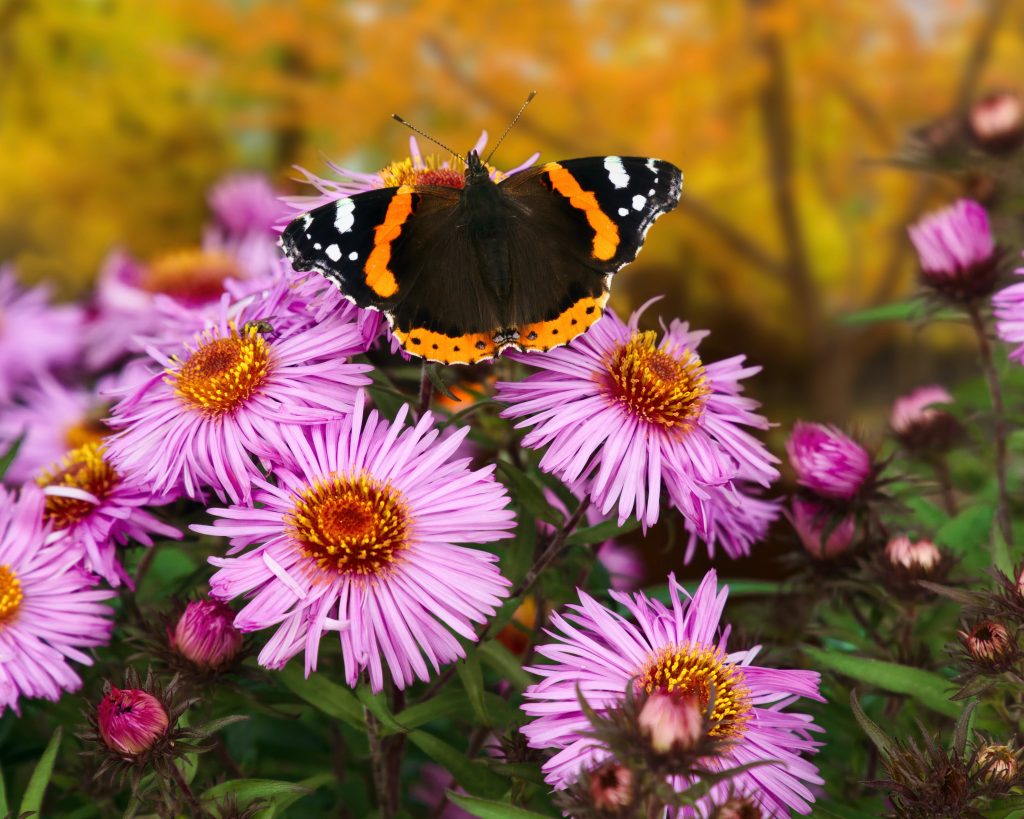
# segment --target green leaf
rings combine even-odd
[[[907,301],[890,303],[846,314],[841,317],[842,323],[849,325],[863,325],[889,321],[906,321],[918,319],[925,315],[925,305],[920,300],[914,299]]]
[[[486,706],[484,698],[484,684],[479,655],[475,652],[469,652],[465,659],[456,663],[456,670],[477,721],[484,726],[490,727],[493,723]]]
[[[201,802],[211,804],[233,795],[241,808],[256,800],[266,800],[274,804],[282,798],[291,798],[291,801],[311,793],[313,789],[305,784],[265,779],[240,779],[220,783],[209,788],[200,795]]]
[[[291,664],[278,673],[277,677],[291,691],[307,702],[333,718],[338,719],[358,729],[364,729],[364,720],[363,707],[351,690],[331,682],[323,675],[315,675],[306,679],[299,664]]]
[[[935,532],[935,542],[948,547],[961,554],[969,554],[974,552],[988,540],[995,512],[995,507],[986,503],[963,510],[956,516],[950,519]]]
[[[62,728],[58,725],[32,773],[18,811],[19,815],[29,812],[40,813],[44,795],[52,775],[55,760],[62,738]]]
[[[11,444],[6,451],[0,458],[0,480],[2,480],[10,466],[16,457],[25,438],[26,433],[21,433]]]
[[[0,816],[6,817],[10,811],[8,804],[6,789],[2,769],[0,769]]]
[[[859,680],[891,692],[907,695],[928,708],[947,716],[954,717],[960,715],[961,707],[949,699],[953,692],[950,683],[939,675],[917,668],[875,659],[825,651],[805,646],[805,651],[816,665],[830,669],[853,679]]]
[[[416,729],[408,734],[409,740],[428,756],[448,770],[459,784],[469,792],[483,797],[494,798],[503,795],[508,788],[508,781],[493,772],[484,764],[470,759],[460,751],[435,736]]]
[[[504,645],[497,640],[489,640],[479,646],[476,652],[486,664],[520,690],[524,689],[536,680],[522,668],[522,663]]]
[[[916,520],[929,530],[936,530],[947,524],[950,519],[946,512],[934,504],[917,495],[900,499],[913,513]]]
[[[892,740],[881,730],[879,726],[866,715],[857,698],[856,692],[852,691],[850,697],[851,707],[854,717],[879,751],[891,757],[893,753],[894,746]]]
[[[521,515],[517,521],[515,535],[503,552],[501,563],[502,574],[514,582],[521,580],[525,575],[532,563],[535,556],[538,537],[538,528],[534,520],[529,516]]]
[[[995,568],[1009,578],[1013,578],[1013,560],[1003,534],[1000,526],[994,526],[992,533],[992,563]]]
[[[566,538],[566,545],[587,545],[603,542],[631,532],[640,527],[640,522],[635,518],[630,518],[621,526],[614,520],[607,520],[592,526],[578,528]]]
[[[395,721],[406,730],[411,730],[435,720],[448,718],[465,711],[465,693],[453,687],[444,690],[424,702],[409,706],[395,715]],[[384,734],[393,733],[385,730]]]
[[[511,805],[507,803],[460,794],[448,790],[447,795],[451,802],[476,817],[483,819],[545,819],[555,814],[540,814]]]
[[[559,528],[563,523],[562,516],[546,499],[540,486],[521,471],[505,461],[497,460],[496,465],[507,481],[515,500],[519,504],[532,516]]]
[[[374,694],[367,683],[363,682],[358,687],[356,691],[357,698],[379,721],[387,733],[404,733],[405,729],[395,718],[390,709],[383,693]]]

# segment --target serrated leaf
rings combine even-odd
[[[544,497],[542,489],[521,471],[505,461],[498,460],[496,463],[499,471],[507,480],[515,501],[529,514],[554,526],[559,527],[563,524],[562,515]]]
[[[434,761],[446,768],[462,788],[473,794],[489,798],[496,798],[504,794],[508,787],[508,781],[492,771],[483,763],[469,759],[465,754],[437,737],[422,731],[416,730],[408,734],[409,740]]]
[[[479,655],[474,651],[470,651],[464,659],[456,663],[456,671],[462,683],[466,695],[477,721],[482,725],[488,727],[492,726],[492,720],[486,706],[484,696],[484,684]]]
[[[957,717],[962,709],[949,699],[953,692],[951,685],[945,678],[928,671],[896,663],[806,647],[804,650],[816,665],[830,669],[846,676],[894,693],[904,694],[928,708],[950,717]]]
[[[361,729],[365,728],[363,708],[356,696],[348,689],[329,681],[322,675],[314,675],[307,679],[299,666],[293,664],[286,667],[276,675],[287,688],[302,699],[330,716],[343,721],[355,728]]]
[[[504,678],[521,690],[535,682],[534,678],[524,670],[520,661],[498,640],[489,640],[479,646],[476,651],[485,663]]]
[[[39,813],[43,802],[44,795],[51,778],[56,757],[62,738],[62,727],[58,726],[39,759],[31,775],[18,811],[18,816],[28,812]]]
[[[451,802],[479,819],[546,819],[556,814],[541,814],[511,805],[507,803],[460,794],[448,791],[447,796]]]
[[[857,698],[856,692],[852,691],[850,697],[851,707],[854,717],[879,751],[891,757],[894,749],[893,741],[881,730],[879,726],[866,715]]]
[[[566,538],[566,545],[588,545],[603,542],[631,532],[639,528],[640,522],[635,518],[630,518],[620,526],[615,519],[602,522],[592,526],[578,528]]]

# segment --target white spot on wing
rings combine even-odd
[[[315,250],[319,250],[318,251],[322,249],[322,247],[321,243],[317,242],[313,244],[313,246]]]
[[[647,168],[656,174],[657,172],[657,160],[653,158],[648,158],[646,162]]]
[[[341,254],[340,247],[336,244],[331,244],[326,248],[325,253],[332,261],[336,262],[340,260]]]
[[[354,203],[349,197],[338,200],[336,207],[335,224],[336,230],[340,233],[346,233],[350,231],[354,223]]]
[[[348,257],[350,261],[356,261],[358,258],[358,253],[354,251],[349,253]]]
[[[621,158],[617,156],[609,156],[604,159],[604,166],[608,173],[609,179],[615,188],[619,189],[627,187],[630,178],[624,167]]]
[[[628,216],[629,212],[629,211],[626,207],[622,207],[618,209],[618,215],[622,217]]]
[[[641,195],[637,194],[632,199],[632,207],[638,211],[642,210],[645,205],[647,201],[647,198]]]
[[[302,216],[302,223],[304,228],[308,228],[313,220],[311,214],[307,213]]]

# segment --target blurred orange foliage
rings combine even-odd
[[[262,168],[285,185],[293,162],[321,172],[325,155],[344,165],[372,170],[405,153],[407,134],[388,118],[395,111],[457,148],[470,146],[482,128],[500,131],[532,87],[541,93],[500,151],[499,164],[511,164],[539,149],[546,158],[613,153],[663,156],[684,168],[684,202],[653,231],[647,252],[621,278],[616,299],[625,308],[657,293],[669,293],[663,309],[742,336],[742,345],[722,338],[723,351],[754,350],[780,364],[779,380],[815,361],[793,387],[818,392],[821,404],[843,402],[857,373],[835,376],[823,363],[845,340],[827,321],[834,313],[890,300],[907,292],[913,273],[903,228],[909,219],[950,191],[883,162],[901,147],[908,127],[963,106],[977,91],[1024,76],[1024,7],[1007,0],[841,3],[826,0],[591,0],[587,2],[248,0],[155,0],[151,2],[0,0],[0,189],[0,256],[14,257],[28,278],[51,277],[76,292],[91,279],[104,252],[117,242],[144,256],[196,241],[204,215],[204,188],[224,171],[241,166]]]

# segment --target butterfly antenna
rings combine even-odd
[[[466,163],[466,159],[461,155],[453,150],[443,143],[427,134],[423,131],[417,128],[400,116],[396,114],[392,114],[392,118],[401,124],[407,127],[414,132],[439,146],[460,160]]]
[[[536,96],[537,92],[535,90],[530,92],[525,101],[508,126],[505,131],[494,146],[484,161],[485,163],[489,163],[489,161],[505,138],[515,125],[532,99]]]

